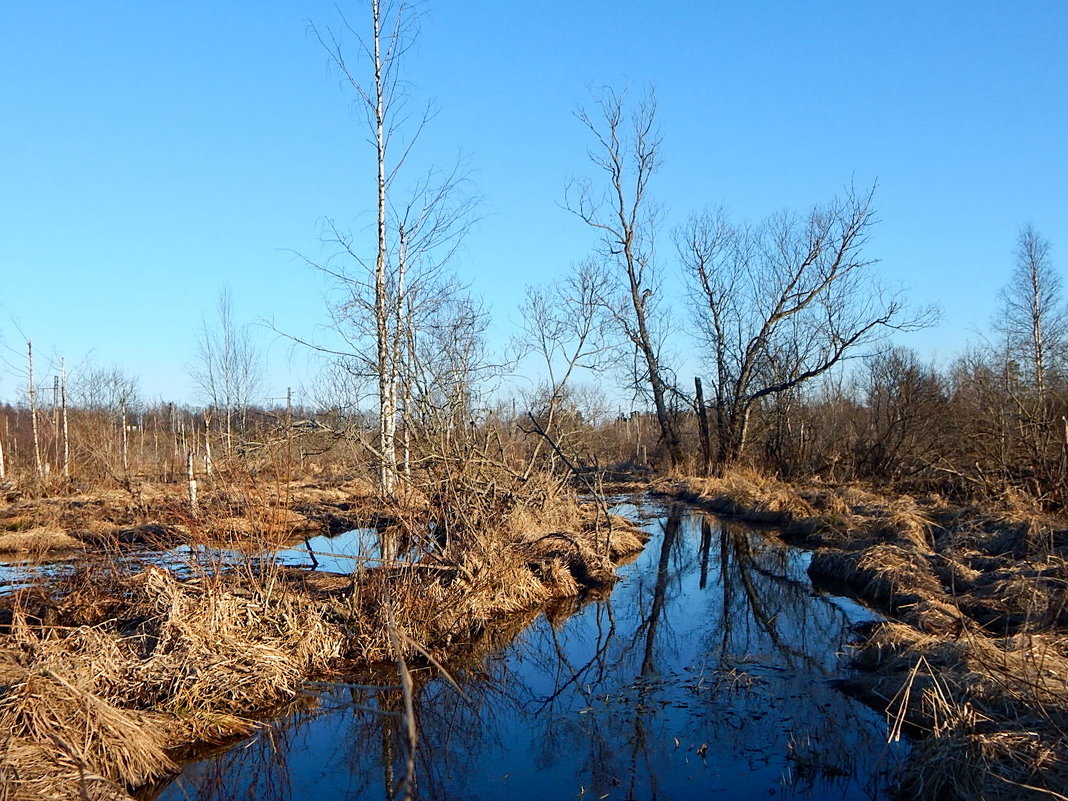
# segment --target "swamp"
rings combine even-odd
[[[976,10],[951,3],[814,9],[805,4],[458,3],[305,0],[278,4],[10,4],[0,57],[13,107],[0,128],[5,167],[0,364],[0,801],[218,801],[268,799],[683,801],[713,798],[865,801],[1044,801],[1068,799],[1068,306],[1052,240],[1064,239],[1063,105],[1068,5],[1041,2]]]

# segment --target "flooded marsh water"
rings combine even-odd
[[[425,799],[691,799],[879,799],[903,753],[902,745],[887,745],[885,720],[837,690],[834,682],[849,671],[842,656],[856,624],[875,615],[848,600],[814,592],[806,573],[808,555],[761,533],[683,507],[635,506],[621,500],[616,512],[642,519],[652,538],[639,558],[620,569],[621,580],[606,599],[549,609],[530,620],[511,621],[472,659],[448,667],[463,694],[431,668],[413,672],[419,737],[414,797]],[[393,799],[404,769],[399,695],[395,676],[364,676],[345,684],[310,687],[305,702],[233,749],[192,763],[157,796],[161,799]],[[346,545],[336,539],[326,547],[337,553]]]

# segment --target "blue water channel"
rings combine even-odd
[[[431,668],[415,671],[415,708],[419,732],[413,796],[419,799],[597,799],[868,799],[884,797],[906,746],[887,744],[885,719],[837,690],[834,682],[848,674],[847,656],[855,625],[875,615],[852,601],[815,592],[807,577],[808,553],[785,546],[769,535],[685,508],[619,499],[615,512],[640,519],[652,538],[638,559],[620,569],[621,580],[607,598],[542,611],[498,649],[448,668],[460,691]],[[406,769],[396,676],[353,678],[352,683],[310,687],[304,703],[234,748],[190,764],[158,797],[163,800],[296,799],[400,799]],[[329,552],[345,553],[356,546],[335,538]]]

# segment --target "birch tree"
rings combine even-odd
[[[1001,349],[993,356],[1000,364],[1006,418],[1012,420],[1013,442],[1007,463],[1012,482],[1024,482],[1035,497],[1044,497],[1047,487],[1057,487],[1056,493],[1064,496],[1064,478],[1068,471],[1068,421],[1065,417],[1064,361],[1068,344],[1068,309],[1064,307],[1061,278],[1052,265],[1050,243],[1029,224],[1020,229],[1017,241],[1016,263],[1009,282],[1000,292],[1001,308],[993,328],[1001,335]]]
[[[1053,267],[1050,255],[1051,244],[1030,225],[1025,225],[1020,230],[1017,242],[1016,263],[1009,284],[1000,292],[1001,308],[995,327],[1004,337],[1009,357],[1017,360],[1022,365],[1039,401],[1045,400],[1048,371],[1063,357],[1068,333],[1068,317],[1061,294],[1061,279]]]
[[[465,181],[458,167],[445,171],[432,169],[402,186],[402,176],[416,141],[433,114],[429,104],[417,110],[402,75],[405,57],[418,35],[418,14],[404,0],[370,0],[370,33],[363,35],[343,17],[340,31],[313,29],[346,87],[352,91],[365,116],[375,159],[375,210],[374,243],[370,256],[357,238],[330,220],[327,237],[342,260],[313,265],[337,279],[342,297],[330,306],[333,326],[345,344],[339,349],[320,348],[347,362],[346,372],[364,375],[375,383],[378,406],[378,441],[374,449],[379,465],[379,486],[384,495],[393,493],[398,476],[397,429],[401,408],[400,385],[417,320],[430,318],[442,292],[448,295],[455,283],[444,274],[445,266],[472,223],[474,200],[460,190]],[[350,62],[343,39],[346,34],[355,40],[355,61]]]
[[[249,334],[247,327],[238,325],[235,319],[230,291],[225,288],[220,294],[217,304],[217,319],[214,326],[204,319],[198,341],[197,359],[190,372],[205,401],[222,415],[228,454],[233,450],[233,422],[236,413],[243,413],[253,403],[263,384],[263,361]]]

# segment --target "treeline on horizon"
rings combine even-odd
[[[898,334],[933,325],[937,311],[917,308],[882,282],[868,241],[875,225],[875,189],[848,188],[842,196],[802,212],[782,212],[758,221],[738,221],[722,210],[700,211],[669,232],[663,228],[654,195],[663,142],[654,95],[601,90],[575,116],[587,133],[588,175],[566,184],[563,206],[591,233],[592,251],[557,281],[528,287],[510,359],[489,348],[487,312],[453,270],[450,261],[479,214],[459,169],[416,171],[407,159],[433,114],[413,103],[402,60],[417,32],[405,5],[371,1],[369,27],[312,28],[353,99],[365,109],[377,174],[375,235],[369,242],[327,219],[324,238],[335,251],[325,262],[304,259],[336,287],[324,311],[332,336],[319,342],[284,334],[324,359],[313,401],[263,404],[263,361],[224,293],[215,319],[199,333],[197,361],[190,374],[203,406],[143,402],[135,378],[115,369],[35,379],[31,353],[19,379],[24,396],[0,410],[0,476],[57,487],[79,481],[176,480],[190,470],[286,474],[302,471],[363,471],[389,497],[402,482],[443,491],[461,477],[466,489],[526,481],[537,471],[567,479],[589,475],[718,474],[743,466],[788,479],[863,480],[962,499],[1024,494],[1053,511],[1068,508],[1068,316],[1049,242],[1031,226],[1022,226],[1000,299],[1000,312],[987,337],[942,369],[898,345]],[[540,368],[541,385],[512,399],[502,388],[518,355]],[[691,344],[702,375],[683,376],[668,354],[667,341]],[[636,412],[609,411],[596,383],[608,381],[634,396]],[[668,298],[667,269],[683,276],[683,295]],[[358,58],[347,58],[346,36],[359,38]]]
[[[957,499],[994,498],[1009,492],[1024,493],[1051,509],[1065,509],[1068,472],[1068,319],[1046,241],[1027,227],[1020,234],[1015,268],[1000,295],[1002,311],[989,337],[941,370],[907,347],[885,347],[817,378],[753,400],[743,450],[729,461],[788,479],[864,480],[908,490],[940,492]],[[200,406],[144,401],[134,378],[117,369],[90,370],[74,378],[61,404],[57,376],[48,375],[36,385],[37,453],[27,390],[15,403],[0,405],[0,444],[6,477],[38,477],[57,487],[68,481],[182,480],[191,453],[201,474],[218,464],[265,472],[374,471],[377,418],[372,392],[363,387],[362,400],[342,391],[333,403],[265,405],[258,401],[263,368],[243,330],[234,324],[224,297],[218,326],[203,331],[198,389],[206,402]],[[555,331],[549,379],[535,392],[479,409],[477,386],[436,396],[416,422],[401,410],[402,474],[418,471],[446,435],[469,450],[522,465],[548,436],[553,447],[540,447],[539,466],[558,471],[598,469],[621,476],[641,477],[673,467],[655,410],[622,413],[608,407],[604,394],[562,372],[583,336],[561,332],[571,303],[546,296],[563,291],[559,286],[532,291],[523,320],[556,314],[556,325],[527,326]],[[668,412],[682,455],[674,470],[690,475],[724,468],[719,386],[704,376],[710,454],[706,455],[693,385],[669,384]],[[570,361],[621,375],[604,357],[610,350],[602,331]],[[581,269],[568,281],[581,285]],[[351,386],[360,376],[342,375]],[[433,406],[445,415],[425,414]],[[211,359],[213,348],[226,358]]]

